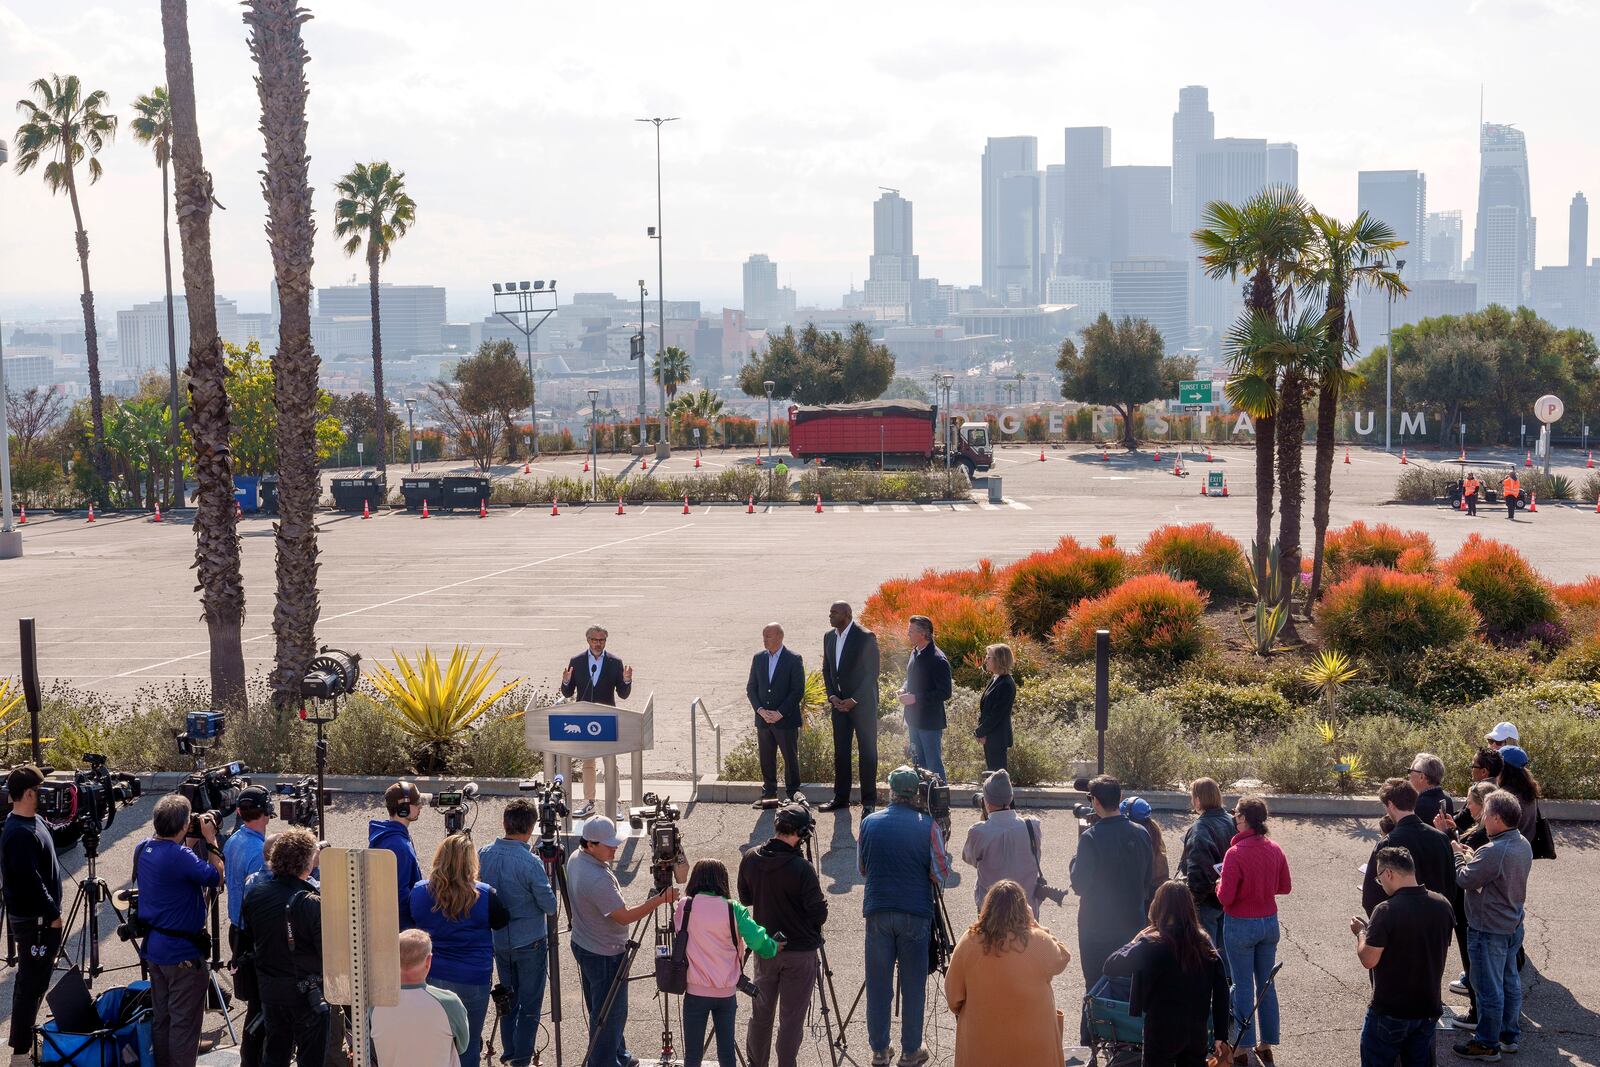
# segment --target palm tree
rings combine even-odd
[[[345,239],[344,250],[348,256],[355,256],[365,243],[369,275],[374,393],[378,410],[387,411],[384,393],[380,323],[380,264],[386,261],[395,242],[406,234],[415,217],[415,204],[404,189],[404,172],[394,172],[385,160],[368,164],[359,164],[335,184],[339,195],[335,208],[335,234]],[[380,471],[386,470],[386,429],[382,418],[376,421],[378,466]]]
[[[1212,201],[1202,215],[1203,226],[1191,235],[1202,251],[1200,258],[1208,278],[1235,280],[1241,272],[1249,277],[1245,292],[1245,319],[1237,326],[1259,334],[1268,324],[1249,321],[1259,317],[1270,320],[1287,315],[1292,305],[1298,262],[1307,239],[1305,222],[1306,202],[1296,191],[1285,187],[1269,187],[1240,205]],[[1258,415],[1252,414],[1255,432],[1257,544],[1270,545],[1274,481],[1274,457],[1278,400],[1257,405]],[[1278,390],[1278,370],[1273,366],[1255,365],[1250,369],[1257,379],[1250,392],[1263,401],[1262,389]],[[1264,582],[1265,574],[1257,574],[1258,585]],[[1249,414],[1249,407],[1238,405]]]
[[[172,484],[178,495],[177,504],[181,506],[183,482],[182,463],[178,442],[180,426],[180,413],[175,332],[175,311],[173,303],[172,267],[168,218],[170,199],[170,171],[172,128],[171,103],[165,86],[156,86],[150,93],[139,97],[134,101],[135,117],[129,126],[136,141],[152,147],[162,178],[162,229],[169,356],[169,403],[173,414],[170,421],[173,461]]]
[[[168,150],[175,180],[180,245],[190,324],[188,372],[190,433],[198,488],[195,519],[195,562],[204,617],[208,627],[212,697],[216,707],[240,711],[247,710],[241,633],[245,607],[232,479],[231,424],[225,357],[217,326],[209,221],[213,204],[211,175],[205,170],[199,136],[185,0],[162,0],[161,8],[168,86]],[[168,258],[168,305],[171,309],[170,254]],[[181,478],[181,459],[175,461],[176,477]],[[180,410],[174,405],[171,419],[178,420]]]
[[[653,379],[663,387],[669,401],[675,397],[679,386],[688,382],[691,375],[690,358],[687,353],[675,346],[668,346],[653,360]]]
[[[1392,267],[1393,253],[1406,243],[1398,240],[1392,228],[1362,212],[1353,222],[1344,223],[1313,209],[1308,217],[1311,241],[1309,256],[1301,281],[1301,297],[1309,299],[1320,293],[1324,297],[1326,342],[1317,372],[1319,393],[1314,471],[1314,541],[1312,575],[1307,602],[1308,616],[1320,594],[1326,533],[1329,521],[1337,410],[1340,397],[1360,381],[1347,364],[1358,345],[1349,298],[1365,289],[1380,292],[1392,299],[1409,291]]]
[[[35,98],[18,100],[17,108],[26,118],[15,134],[18,156],[15,166],[17,173],[25,173],[43,161],[43,178],[52,193],[66,192],[74,215],[76,248],[80,266],[93,433],[93,463],[102,483],[111,477],[107,452],[94,299],[89,270],[89,246],[78,195],[77,166],[85,161],[90,184],[97,182],[103,173],[98,154],[115,135],[118,119],[104,109],[110,101],[103,89],[85,93],[77,76],[53,74],[36,80],[29,86]]]
[[[244,20],[250,28],[249,47],[259,71],[256,81],[261,106],[266,165],[262,187],[268,210],[267,229],[280,301],[279,347],[273,359],[279,469],[279,520],[276,531],[277,583],[273,628],[276,639],[275,667],[270,678],[276,704],[283,710],[298,704],[300,683],[315,652],[315,628],[319,616],[317,544],[314,511],[322,490],[315,457],[319,361],[310,339],[310,303],[314,240],[311,188],[308,173],[305,66],[308,60],[300,25],[312,16],[292,0],[247,0]]]
[[[724,406],[722,399],[716,394],[705,388],[694,392],[686,392],[676,397],[671,406],[672,412],[713,422],[720,417]]]

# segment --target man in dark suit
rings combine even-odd
[[[781,806],[776,784],[776,755],[781,749],[785,768],[785,800],[800,790],[801,782],[798,754],[798,737],[802,722],[802,704],[805,687],[805,675],[802,658],[783,646],[784,630],[776,623],[771,623],[761,631],[764,650],[754,656],[747,684],[747,695],[755,715],[759,757],[763,778],[762,796],[753,806],[757,808]]]
[[[905,680],[898,694],[903,707],[912,758],[915,765],[935,772],[941,780],[948,781],[942,758],[942,735],[946,726],[945,703],[953,693],[951,668],[947,657],[934,643],[933,623],[927,616],[914,615],[908,621],[908,640],[912,647]]]
[[[586,632],[587,651],[572,658],[563,673],[560,688],[563,697],[615,707],[618,698],[626,699],[631,695],[632,669],[623,665],[622,661],[606,651],[608,632],[598,625],[591,625]],[[593,814],[596,795],[597,760],[589,759],[580,761],[584,784],[584,805],[572,813],[574,818],[586,818]]]
[[[1404,779],[1390,778],[1378,790],[1378,798],[1394,823],[1393,830],[1376,844],[1366,865],[1362,894],[1363,909],[1368,915],[1389,896],[1377,879],[1377,857],[1382,848],[1404,847],[1413,856],[1417,881],[1427,889],[1451,899],[1457,894],[1454,859],[1448,838],[1437,829],[1421,821],[1415,813],[1419,797],[1413,785]]]
[[[835,778],[833,799],[819,806],[821,812],[847,808],[850,802],[852,738],[859,750],[861,800],[864,815],[876,807],[878,699],[880,656],[876,635],[854,623],[851,605],[840,600],[830,607],[829,618],[831,629],[824,634],[822,674],[830,708],[833,733]]]

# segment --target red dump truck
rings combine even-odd
[[[821,460],[832,465],[892,468],[926,467],[944,461],[944,444],[937,407],[907,399],[818,406],[791,406],[789,410],[789,454],[803,461]],[[950,436],[950,464],[966,467],[968,475],[991,468],[993,459],[987,424],[980,422],[956,426]]]

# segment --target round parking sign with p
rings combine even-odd
[[[1564,414],[1564,404],[1556,395],[1546,394],[1536,401],[1534,407],[1536,418],[1546,425],[1558,422]]]

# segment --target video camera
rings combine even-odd
[[[790,809],[780,808],[774,819],[775,829],[783,832],[796,834],[803,842],[810,840],[815,828],[815,820],[810,802],[801,791],[796,791],[790,800],[803,810],[797,813]]]
[[[226,711],[205,711],[201,712],[191,712],[186,716],[184,729],[172,731],[180,754],[193,757],[202,757],[226,731]]]
[[[1098,822],[1100,817],[1095,811],[1091,803],[1076,803],[1071,807],[1076,820],[1077,833],[1081,835],[1086,829]],[[1073,789],[1088,796],[1089,779],[1085,777],[1079,777],[1074,780]]]
[[[912,806],[917,810],[932,817],[945,837],[949,837],[951,830],[950,788],[937,774],[924,768],[915,768],[919,781],[917,792],[912,801]]]
[[[176,792],[189,801],[192,812],[189,834],[194,837],[200,837],[200,815],[209,813],[219,828],[224,820],[237,810],[239,796],[243,789],[251,784],[247,766],[238,760],[212,768],[197,770],[186,777],[176,788]]]
[[[312,659],[300,684],[300,694],[303,699],[329,701],[354,693],[360,676],[359,664],[361,655],[327,646],[323,646],[317,656]]]
[[[76,824],[85,835],[98,834],[112,824],[117,804],[128,805],[142,794],[141,781],[132,774],[108,771],[106,756],[94,753],[83,753],[83,760],[88,769],[68,771],[51,771],[38,788],[39,800],[38,813],[54,831]]]
[[[656,891],[659,892],[671,885],[675,868],[682,851],[681,833],[678,824],[682,814],[679,807],[653,793],[645,793],[643,806],[629,809],[629,826],[635,830],[647,829],[651,844],[651,859],[650,864]]]
[[[277,798],[278,817],[291,826],[313,829],[317,827],[317,802],[316,779],[310,775],[294,781],[276,783],[274,791]],[[329,801],[325,790],[323,799],[324,805]]]
[[[548,785],[541,776],[519,782],[518,787],[520,791],[530,793],[538,809],[540,842],[551,842],[556,840],[560,832],[559,820],[568,816],[569,810],[563,789],[564,777],[558,773]]]
[[[479,786],[474,782],[468,782],[458,791],[440,791],[433,794],[430,805],[440,811],[443,817],[446,833],[451,834],[465,831],[470,834],[470,829],[466,824],[466,815],[469,809],[468,804],[475,805],[478,800]]]

